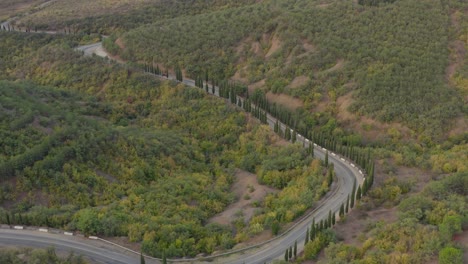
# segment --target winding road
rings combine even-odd
[[[282,259],[285,251],[297,241],[298,252],[303,251],[306,230],[311,224],[314,218],[316,222],[327,218],[330,210],[336,213],[352,192],[354,180],[361,185],[365,177],[358,167],[348,160],[337,154],[329,152],[329,162],[333,163],[337,179],[332,186],[332,190],[321,200],[317,204],[315,208],[284,233],[272,239],[253,246],[220,254],[202,258],[170,260],[171,262],[188,263],[224,263],[231,264],[254,263],[268,263],[276,259]],[[103,241],[74,237],[27,230],[0,229],[0,245],[5,244],[35,247],[55,246],[57,249],[73,251],[86,256],[98,263],[136,263],[140,262],[139,255],[108,244]],[[101,42],[76,48],[88,56],[95,54],[102,57],[109,57],[102,47]],[[326,150],[320,146],[314,145],[314,152],[316,158],[324,159]],[[268,114],[267,119],[269,126],[273,129],[277,119]],[[309,140],[298,134],[297,141],[308,147]],[[195,81],[185,78],[182,82],[188,86],[195,87]],[[219,90],[216,86],[214,95],[219,97]],[[159,262],[149,257],[146,262],[150,261]],[[285,125],[281,124],[282,130],[287,129]],[[169,76],[169,80],[175,80],[174,76]]]

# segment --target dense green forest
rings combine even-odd
[[[17,21],[18,25],[47,29],[68,30],[69,34],[53,36],[0,32],[0,79],[1,133],[0,171],[1,175],[0,208],[1,221],[51,226],[108,236],[127,236],[131,242],[141,242],[143,252],[159,256],[164,249],[169,257],[191,256],[230,248],[268,229],[274,234],[309,209],[328,189],[327,170],[298,144],[286,144],[265,126],[253,121],[240,109],[207,95],[200,89],[189,89],[174,82],[162,81],[139,70],[136,65],[151,65],[164,70],[182,72],[185,78],[208,79],[210,83],[229,79],[248,85],[251,99],[269,100],[269,107],[289,120],[288,125],[339,145],[368,151],[376,161],[376,183],[351,213],[366,215],[375,210],[394,208],[395,219],[386,221],[369,220],[354,244],[343,243],[341,234],[327,230],[312,240],[298,261],[318,258],[321,263],[463,263],[468,249],[455,238],[466,235],[468,220],[467,192],[468,121],[468,17],[466,2],[455,0],[405,0],[313,1],[299,0],[229,1],[135,1],[133,8],[120,1],[67,1],[54,4]],[[227,226],[207,222],[236,199],[230,191],[237,168],[257,174],[258,182],[280,190],[256,204],[256,214],[247,222],[240,217]],[[84,56],[71,47],[101,38],[96,33],[109,34],[102,44],[108,51],[128,63],[124,66],[105,59]],[[416,182],[417,175],[404,176],[398,174],[409,167],[428,175],[423,182]],[[90,16],[85,17],[75,10],[90,9]],[[339,225],[351,225],[344,216]]]
[[[288,223],[301,215],[328,190],[326,171],[299,145],[280,146],[274,142],[281,140],[266,127],[247,119],[244,113],[223,101],[207,96],[202,90],[187,88],[172,82],[163,82],[142,72],[134,71],[99,58],[85,57],[69,48],[65,36],[62,42],[50,36],[1,33],[6,48],[13,41],[17,43],[16,52],[6,52],[1,55],[5,62],[4,79],[16,79],[23,75],[28,82],[0,82],[2,114],[2,143],[5,147],[1,153],[0,168],[3,183],[0,197],[4,203],[17,202],[2,210],[2,222],[43,225],[81,231],[86,234],[97,234],[109,236],[128,236],[131,242],[142,242],[143,251],[158,257],[165,249],[168,256],[193,256],[201,252],[210,253],[217,249],[227,249],[266,229]],[[233,227],[207,223],[210,218],[235,200],[229,189],[234,180],[235,167],[258,173],[260,181],[283,191],[257,202],[258,212],[250,222],[237,224]]]
[[[126,60],[153,61],[171,68],[181,64],[188,75],[194,77],[207,70],[218,79],[231,77],[238,71],[245,68],[245,78],[249,83],[265,79],[264,89],[277,93],[286,93],[300,98],[312,107],[327,98],[332,105],[341,96],[352,93],[355,101],[349,109],[359,115],[369,115],[384,122],[393,121],[403,122],[419,134],[430,139],[443,137],[444,130],[450,126],[450,120],[461,114],[462,102],[456,91],[445,84],[445,70],[448,64],[449,14],[450,7],[448,3],[433,0],[417,1],[408,0],[371,7],[358,5],[348,2],[331,3],[325,7],[309,1],[270,1],[191,16],[183,16],[143,26],[122,35],[123,49],[117,53]],[[287,90],[287,85],[297,76],[307,76],[308,81],[300,87]],[[272,48],[274,40],[280,47],[268,57],[264,56]],[[255,52],[249,46],[257,43],[264,52]],[[304,43],[315,46],[314,51],[306,50]],[[337,109],[332,107],[329,112],[333,116]]]

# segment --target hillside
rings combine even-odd
[[[140,242],[144,252],[157,256],[165,249],[169,257],[209,254],[264,237],[272,237],[279,224],[283,229],[326,192],[326,170],[298,145],[291,145],[235,107],[208,96],[200,90],[191,89],[144,74],[139,68],[157,68],[172,73],[181,68],[184,78],[207,79],[210,84],[231,80],[246,86],[253,101],[261,103],[300,133],[317,137],[325,142],[367,153],[376,161],[376,184],[335,230],[308,244],[301,260],[318,259],[319,263],[406,263],[460,263],[468,261],[466,241],[468,220],[467,190],[468,130],[468,4],[457,0],[335,1],[278,0],[212,1],[122,1],[118,0],[78,1],[62,0],[16,20],[17,25],[56,30],[68,29],[69,35],[47,36],[1,32],[0,76],[2,88],[2,130],[5,150],[0,156],[0,166],[15,162],[37,146],[47,145],[40,158],[27,159],[24,165],[10,169],[2,193],[1,212],[20,213],[35,218],[39,211],[51,225],[68,229],[109,236],[127,236],[129,241]],[[237,213],[231,223],[213,221],[233,205],[249,202],[236,200],[234,193],[249,194],[240,190],[235,180],[239,174],[255,176],[260,188],[272,192],[253,203],[256,213]],[[99,36],[91,33],[110,35],[102,42],[109,53],[126,62],[125,66],[94,57],[84,57],[70,48]],[[94,195],[78,199],[80,190],[87,190]],[[94,218],[100,219],[95,224],[85,220]],[[76,132],[78,126],[83,128],[83,134]]]

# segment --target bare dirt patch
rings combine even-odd
[[[269,91],[266,95],[267,99],[270,103],[275,103],[283,106],[291,110],[294,110],[303,106],[303,101],[297,98],[284,94],[275,94]]]
[[[281,42],[277,36],[275,35],[274,35],[271,41],[271,45],[265,57],[268,58],[276,52],[281,48]]]
[[[371,223],[379,221],[383,221],[389,223],[393,222],[397,220],[397,211],[396,207],[387,209],[385,208],[378,208],[374,210],[369,211],[365,211],[358,208],[353,209],[346,217],[344,222],[340,222],[334,227],[334,231],[338,234],[343,243],[350,244],[356,246],[360,246],[362,242],[359,239],[359,235],[365,233],[368,227]]]
[[[249,94],[253,94],[253,92],[257,89],[261,88],[261,87],[265,86],[266,79],[263,79],[259,81],[251,84],[247,86],[249,87],[248,88]]]
[[[465,45],[462,40],[455,40],[449,44],[450,54],[450,61],[448,66],[447,67],[446,72],[446,76],[447,80],[451,81],[451,80],[456,72],[456,71],[463,62],[466,54]]]
[[[449,136],[453,136],[458,135],[465,133],[468,131],[468,119],[462,116],[456,119],[455,119],[453,128],[448,132]]]
[[[323,73],[328,73],[342,69],[345,63],[344,59],[339,59],[334,66],[322,72]]]
[[[247,83],[248,81],[249,80],[245,77],[244,73],[247,69],[247,66],[244,66],[236,71],[234,75],[231,79],[235,81],[238,81],[243,83]]]
[[[464,251],[463,258],[463,263],[468,263],[468,230],[464,230],[461,234],[458,234],[454,236],[454,241],[459,244],[463,247],[463,253]]]
[[[286,87],[292,89],[297,88],[304,85],[309,81],[309,77],[307,76],[301,75],[303,76],[298,76],[293,79],[291,83]]]
[[[250,49],[255,55],[259,56],[263,56],[263,53],[262,48],[260,43],[256,41],[257,42],[252,42],[251,45],[251,49]]]
[[[308,52],[312,52],[316,51],[316,46],[310,43],[306,40],[302,40],[302,45],[305,51],[306,50]]]
[[[329,4],[331,3],[323,3],[318,5],[315,7],[321,8],[325,8],[331,5]]]
[[[267,194],[272,193],[277,193],[278,190],[267,186],[261,185],[258,183],[256,175],[243,170],[237,169],[235,173],[236,181],[230,190],[235,194],[237,201],[229,206],[221,213],[209,219],[209,223],[217,223],[225,225],[230,225],[232,220],[236,218],[236,214],[242,212],[245,221],[248,222],[254,214],[255,208],[252,203],[255,201],[262,201]]]
[[[415,186],[412,186],[411,192],[420,192],[424,187],[431,179],[434,175],[430,172],[428,171],[424,171],[418,168],[414,168],[408,167],[398,166],[395,175],[398,175],[398,180],[402,181],[406,181],[413,182]]]

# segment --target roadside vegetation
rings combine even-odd
[[[10,80],[1,82],[2,139],[6,147],[0,158],[2,168],[10,164],[0,195],[3,205],[3,218],[27,221],[95,234],[114,236],[126,235],[132,242],[142,242],[143,251],[159,257],[163,249],[170,256],[191,256],[230,248],[265,230],[275,233],[302,214],[328,190],[327,169],[298,144],[286,144],[266,127],[252,121],[240,110],[205,95],[201,90],[185,88],[172,82],[163,82],[135,69],[142,66],[199,80],[207,78],[210,85],[230,79],[247,86],[250,99],[275,113],[295,131],[286,135],[275,129],[282,137],[292,141],[292,133],[298,131],[352,156],[355,151],[375,159],[376,183],[355,206],[358,212],[396,208],[393,221],[370,221],[354,244],[340,242],[342,236],[328,229],[310,239],[303,255],[294,255],[292,247],[286,252],[288,261],[316,260],[324,247],[325,253],[319,263],[425,263],[437,260],[441,263],[466,263],[466,246],[458,242],[459,236],[466,236],[468,221],[467,193],[468,121],[467,5],[461,1],[411,0],[383,1],[226,1],[162,1],[150,6],[143,0],[131,8],[119,2],[109,10],[95,8],[90,18],[69,13],[87,6],[77,2],[50,6],[18,22],[33,27],[70,30],[68,36],[52,36],[0,33],[0,79]],[[248,222],[241,213],[227,226],[206,223],[235,200],[230,192],[235,168],[255,173],[259,182],[281,191],[257,202],[258,210]],[[129,68],[93,57],[85,58],[70,49],[79,43],[98,38],[93,33],[109,34],[103,45],[110,53],[128,62]],[[422,182],[398,174],[401,168],[416,168],[430,175]],[[82,190],[92,193],[76,200]],[[253,115],[262,117],[264,113],[250,109]],[[347,225],[345,214],[338,222]]]
[[[72,253],[65,257],[61,256],[58,256],[53,248],[50,248],[45,250],[41,249],[0,249],[0,263],[18,264],[37,263],[62,264],[84,264],[88,263],[83,257],[77,256]]]
[[[302,214],[329,189],[327,170],[300,145],[278,145],[280,138],[260,123],[246,118],[245,113],[224,101],[208,96],[200,89],[188,88],[173,82],[162,81],[141,71],[133,70],[98,58],[86,57],[68,47],[66,38],[62,41],[49,36],[36,35],[23,39],[22,33],[1,33],[7,47],[13,41],[17,42],[17,52],[2,52],[4,63],[3,79],[27,79],[19,82],[1,81],[2,143],[5,147],[0,157],[0,173],[2,178],[1,200],[5,207],[1,211],[1,222],[9,224],[23,224],[61,228],[79,231],[87,235],[126,236],[132,242],[142,242],[143,252],[159,257],[164,251],[168,257],[192,256],[230,248],[265,230],[270,230],[277,235],[283,225],[292,221]],[[208,223],[208,219],[234,201],[230,188],[236,168],[241,168],[258,174],[260,182],[280,190],[276,195],[267,196],[264,201],[256,201],[257,212],[251,220],[235,219],[231,227]]]

